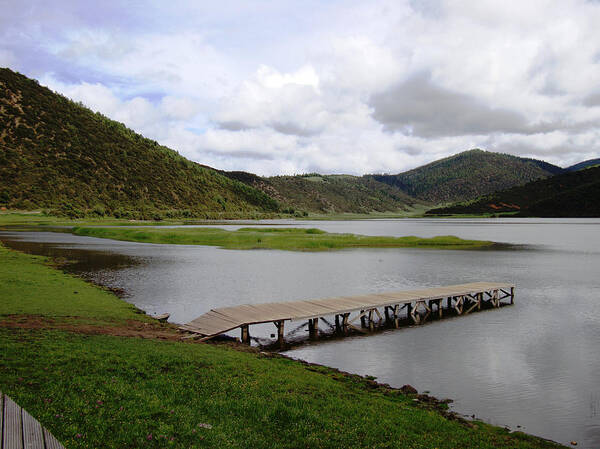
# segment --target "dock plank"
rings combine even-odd
[[[486,291],[514,288],[514,284],[499,282],[491,282],[482,281],[476,282],[446,286],[417,289],[395,292],[385,292],[373,294],[282,302],[276,302],[257,304],[245,304],[214,309],[184,325],[180,328],[209,337],[214,336],[244,325],[290,320],[295,321],[389,306],[407,304],[418,301],[424,301],[442,299],[448,297],[470,295]]]
[[[43,432],[41,424],[30,415],[27,411],[22,409],[23,438],[23,445],[24,449],[44,449],[44,441]]]
[[[3,438],[3,433],[4,425],[3,427],[4,407],[4,395],[0,390],[0,447],[2,446]]]
[[[22,419],[21,409],[10,397],[5,396],[4,401],[4,417],[3,448],[19,449],[23,449]]]
[[[42,427],[40,423],[11,399],[0,391],[0,448],[5,449],[65,449],[63,445],[46,429]]]
[[[50,433],[47,429],[43,428],[46,449],[65,449],[63,445]]]

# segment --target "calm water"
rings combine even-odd
[[[307,344],[287,352],[291,356],[357,373],[376,376],[378,380],[396,386],[408,384],[437,396],[453,398],[455,411],[566,443],[574,439],[583,448],[600,447],[600,220],[582,219],[539,220],[501,219],[496,220],[392,220],[332,222],[270,222],[274,224],[313,227],[335,232],[350,232],[374,235],[452,235],[518,244],[517,249],[497,251],[446,251],[403,249],[349,250],[325,253],[298,253],[266,250],[256,251],[235,251],[206,247],[138,244],[40,232],[0,232],[0,240],[20,250],[77,260],[70,269],[113,287],[126,288],[131,302],[150,313],[170,312],[173,322],[186,322],[216,306],[357,294],[487,280],[514,282],[517,286],[515,306],[371,335]],[[276,331],[272,325],[250,330],[260,337]]]

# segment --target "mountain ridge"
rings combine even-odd
[[[526,158],[476,149],[472,149],[424,165],[411,170],[394,175],[368,175],[381,182],[384,182],[397,187],[415,198],[433,203],[441,203],[452,202],[469,199],[541,178],[564,172],[562,168],[540,160]]]
[[[600,158],[595,158],[597,159],[591,159],[583,161],[568,167],[564,170],[571,171],[576,171],[597,165],[600,165]]]
[[[88,214],[121,216],[131,218],[150,218],[166,211],[167,216],[221,216],[276,212],[279,207],[276,201],[258,190],[222,175],[215,170],[188,160],[176,152],[134,132],[123,125],[51,91],[37,82],[9,69],[0,70],[0,206],[25,209],[49,208],[60,214],[79,216]]]
[[[431,215],[444,215],[514,213],[521,216],[552,217],[600,217],[600,167],[592,167],[582,170],[563,173],[550,178],[533,181],[522,186],[518,186],[482,197],[472,201],[429,210],[426,214]]]
[[[397,188],[378,182],[367,177],[361,177],[349,175],[323,175],[314,173],[305,175],[262,177],[249,173],[248,172],[223,172],[228,176],[250,185],[261,190],[283,205],[288,213],[308,212],[325,214],[330,213],[360,213],[364,214],[374,212],[405,212],[419,202]]]

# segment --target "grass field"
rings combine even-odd
[[[192,447],[289,448],[305,447],[326,448],[356,447],[443,448],[546,448],[558,446],[548,442],[481,423],[469,423],[448,419],[439,412],[417,402],[411,397],[362,377],[346,375],[325,367],[310,366],[285,358],[224,345],[183,343],[172,326],[155,322],[108,292],[46,265],[44,259],[19,253],[0,247],[0,388],[28,410],[69,448],[188,448]],[[128,327],[133,329],[145,338],[120,337]]]
[[[297,251],[321,251],[348,248],[408,248],[413,247],[437,249],[472,249],[492,246],[494,242],[461,239],[453,236],[443,236],[430,238],[406,237],[385,237],[327,233],[318,229],[310,228],[243,228],[236,231],[231,231],[215,228],[179,228],[175,229],[161,228],[150,228],[142,229],[120,228],[78,227],[73,229],[73,233],[77,235],[139,242],[217,246],[229,249],[273,249]]]
[[[156,221],[146,220],[140,220],[118,219],[109,217],[105,217],[73,219],[44,214],[38,211],[29,212],[21,211],[19,212],[0,212],[0,226],[37,226],[41,227],[50,226],[90,226],[94,225],[115,226],[133,226],[131,225],[141,226],[181,225],[193,223],[203,223],[207,220],[191,219],[177,219]]]

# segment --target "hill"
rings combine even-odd
[[[565,170],[568,171],[576,171],[590,167],[600,165],[600,158],[596,158],[598,159],[592,159],[581,162],[566,168]]]
[[[113,121],[39,85],[36,81],[7,69],[0,69],[0,206],[24,209],[50,208],[71,216],[88,214],[148,218],[163,214],[168,217],[187,216],[224,217],[276,211],[278,203],[261,191],[184,158],[176,152],[138,134],[118,122]]]
[[[378,181],[367,176],[362,177],[346,175],[328,175],[312,174],[292,176],[278,176],[266,178],[244,172],[226,172],[227,176],[245,183],[266,193],[286,207],[286,211],[292,213],[300,211],[318,213],[352,213],[393,212],[404,211],[418,202],[396,187]]]
[[[600,217],[600,167],[595,167],[584,170],[564,173],[551,178],[534,181],[526,184],[486,196],[471,202],[430,210],[426,214],[474,214],[508,212],[516,212],[521,216],[554,217]]]
[[[373,179],[393,186],[418,199],[434,203],[443,203],[473,199],[483,195],[514,186],[524,184],[535,179],[544,178],[563,172],[564,169],[542,161],[475,149],[454,155],[397,175],[370,175]]]

